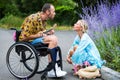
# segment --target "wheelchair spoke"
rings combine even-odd
[[[38,56],[37,58],[36,52],[33,46],[32,48],[29,44],[21,43],[16,43],[12,45],[9,49],[7,53],[6,59],[7,65],[8,68],[11,73],[12,74],[16,77],[22,79],[29,78],[33,76],[37,70],[38,66]],[[27,65],[28,66],[31,66],[32,70],[32,71],[28,69]]]

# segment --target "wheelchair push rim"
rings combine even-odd
[[[36,55],[37,51],[33,48],[35,47],[33,47],[29,44],[24,42],[16,42],[18,43],[14,43],[9,49],[6,56],[6,62],[8,69],[12,75],[20,79],[23,79],[30,78],[35,74],[37,70],[39,65],[38,58],[37,53]],[[26,67],[28,66],[32,68],[32,71],[31,71]]]

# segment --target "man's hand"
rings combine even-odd
[[[39,31],[41,32],[39,32],[35,35],[38,37],[42,37],[43,36],[43,32]]]
[[[54,24],[53,27],[48,30],[47,30],[44,32],[42,33],[49,35],[51,35],[55,33],[54,29],[55,29],[56,26],[57,28],[57,24]]]
[[[39,33],[38,31],[37,35],[36,33],[37,37],[44,37],[48,35],[46,34],[45,33],[40,31]]]
[[[52,30],[48,32],[47,35],[51,35],[55,33],[55,32],[56,31]]]

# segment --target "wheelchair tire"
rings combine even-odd
[[[37,52],[34,47],[29,44],[30,43],[24,42],[17,42],[13,44],[8,50],[6,57],[6,62],[8,69],[12,75],[16,77],[17,78],[22,79],[26,79],[31,78],[35,74],[37,70],[39,65],[38,62],[39,64],[38,60],[39,61],[38,57]],[[28,66],[32,68],[32,70],[31,72],[28,68]]]

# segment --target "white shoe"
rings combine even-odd
[[[52,70],[48,72],[47,76],[50,77],[62,77],[66,75],[68,73],[66,71],[62,71],[60,67],[59,68],[57,64],[55,64],[56,72],[56,76],[54,70],[52,68]]]

